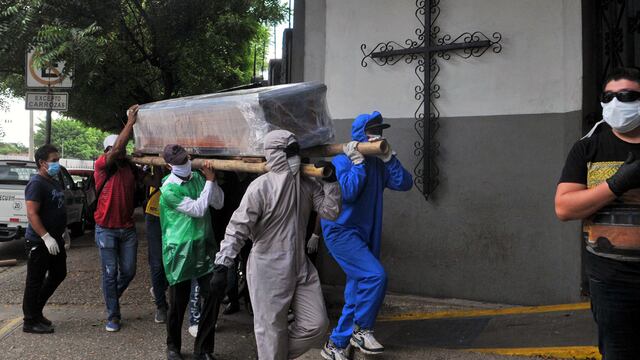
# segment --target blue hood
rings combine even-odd
[[[365,128],[368,122],[376,117],[382,115],[378,111],[374,111],[370,114],[361,114],[356,117],[352,125],[352,140],[362,142],[368,142],[368,138],[365,134]]]

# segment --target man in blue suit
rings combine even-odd
[[[382,130],[391,126],[383,123],[383,118],[379,112],[375,111],[371,114],[361,114],[354,121],[352,127],[352,141],[344,146],[344,155],[338,155],[333,160],[342,194],[343,207],[340,216],[334,221],[322,219],[321,223],[327,248],[346,274],[345,305],[337,326],[333,331],[321,354],[327,360],[347,360],[346,348],[350,344],[365,354],[378,354],[384,351],[384,347],[373,337],[373,329],[378,312],[384,298],[387,280],[385,271],[379,260],[381,237],[383,206],[383,192],[385,188],[398,191],[409,191],[413,183],[411,174],[402,165],[390,148],[385,154],[377,156],[363,156],[357,149],[358,143],[378,141],[382,140]]]

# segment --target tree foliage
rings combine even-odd
[[[29,48],[34,48],[43,55],[36,57],[36,63],[42,66],[56,61],[65,61],[67,68],[72,70],[73,88],[70,92],[68,116],[98,127],[111,130],[119,127],[126,116],[124,111],[133,103],[145,103],[157,100],[211,92],[249,82],[253,73],[254,49],[258,54],[258,67],[264,59],[264,46],[268,44],[266,26],[283,19],[284,9],[277,0],[15,0],[0,0],[0,91],[16,96],[25,96],[25,54]]]
[[[19,154],[24,154],[28,152],[28,148],[24,145],[20,143],[0,143],[0,155]]]
[[[52,121],[52,144],[58,147],[64,157],[87,160],[96,159],[99,155],[103,153],[103,140],[109,133],[96,128],[90,127],[79,121],[67,118],[60,118]],[[46,125],[43,120],[36,125],[37,129],[34,135],[34,143],[36,147],[42,146],[45,142],[45,129]]]

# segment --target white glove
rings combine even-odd
[[[65,229],[65,231],[62,236],[63,240],[64,240],[65,244],[64,246],[66,250],[69,250],[70,248],[70,241],[71,243],[70,233],[69,229]]]
[[[307,246],[307,253],[309,254],[316,253],[318,248],[319,239],[319,235],[315,234],[312,234],[308,241]]]
[[[343,147],[343,151],[350,159],[354,165],[358,165],[363,163],[364,161],[364,156],[357,150],[358,142],[356,141],[352,141],[342,146]]]
[[[44,242],[46,247],[47,247],[48,251],[51,255],[57,255],[60,251],[59,247],[56,240],[48,233],[45,234],[45,235],[41,237]]]
[[[376,156],[379,158],[385,163],[389,162],[396,153],[392,149],[390,144],[388,143],[387,142],[388,147],[387,152],[383,154]]]

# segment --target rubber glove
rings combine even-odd
[[[352,141],[342,146],[344,154],[348,156],[354,165],[358,165],[363,163],[364,161],[364,156],[357,150],[358,142],[356,141]]]
[[[332,162],[327,161],[323,160],[321,160],[314,163],[314,167],[317,168],[329,168],[331,173],[330,175],[322,177],[322,180],[329,183],[332,183],[337,181],[336,171],[335,167]]]
[[[66,250],[70,249],[71,241],[70,232],[68,228],[67,228],[63,234],[62,237],[64,241],[65,245],[64,246]]]
[[[211,292],[212,290],[213,295],[219,299],[223,299],[227,285],[227,279],[228,267],[219,264],[214,266],[213,275],[210,282]]]
[[[633,153],[629,152],[628,157],[615,174],[608,179],[606,181],[610,189],[616,196],[620,196],[629,190],[640,187],[640,159],[636,160]]]
[[[316,253],[318,249],[319,239],[319,235],[315,234],[312,234],[307,243],[307,253],[310,254]]]
[[[45,234],[45,235],[41,237],[44,242],[46,247],[48,251],[51,255],[57,255],[60,251],[59,247],[56,240],[48,233]]]

